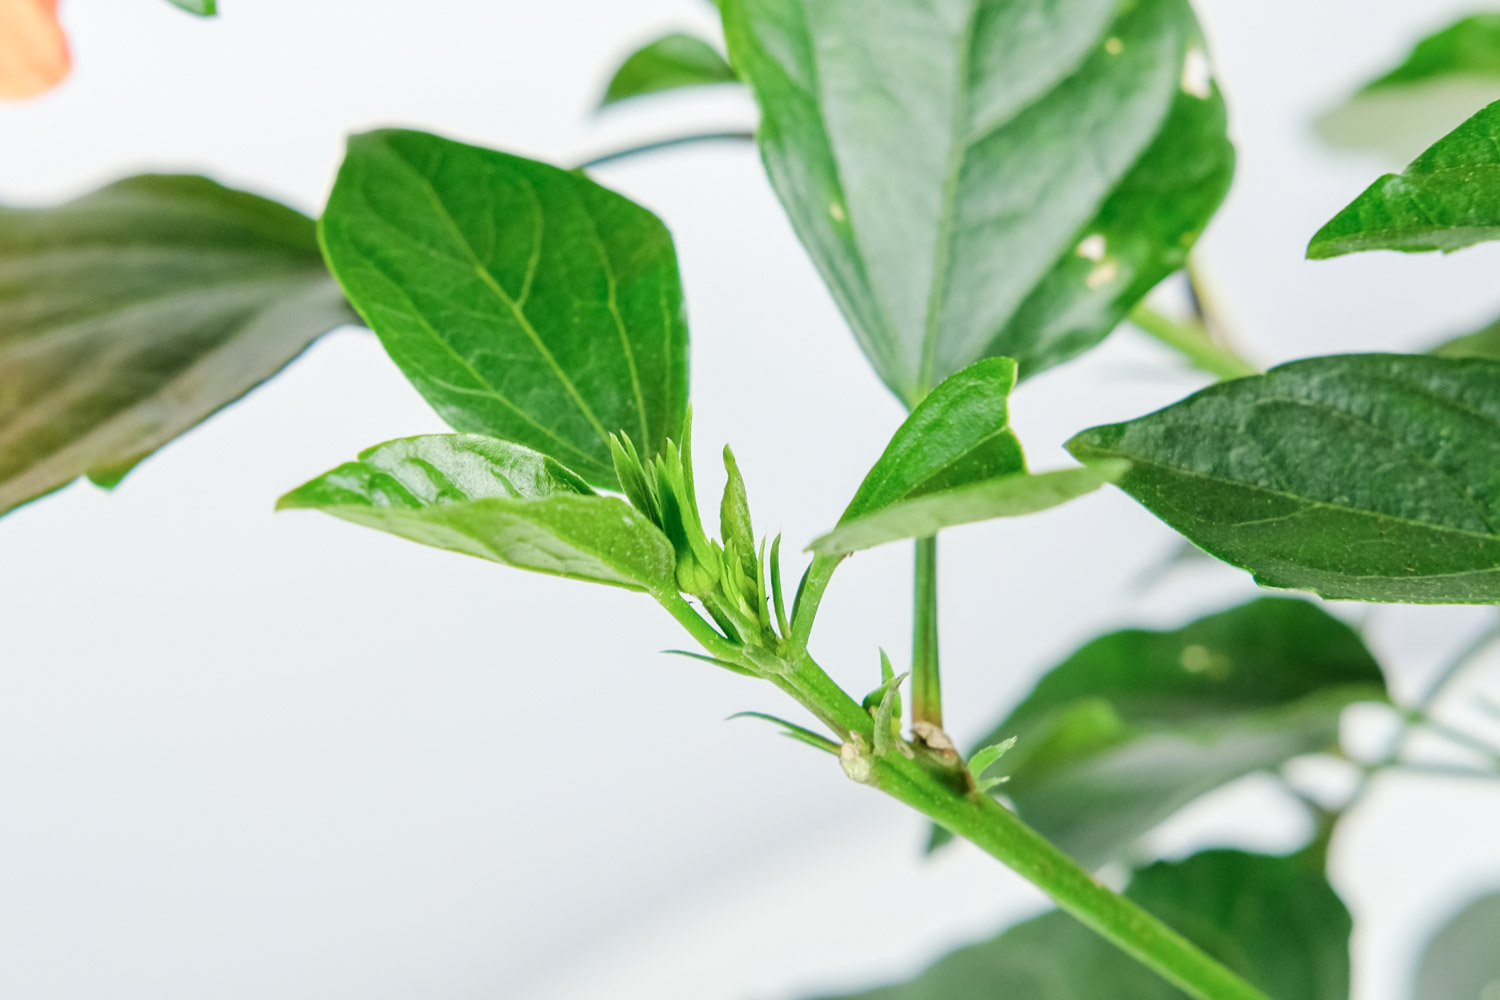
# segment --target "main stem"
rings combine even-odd
[[[1268,1000],[1262,994],[1137,904],[1099,884],[1088,872],[991,797],[974,790],[955,767],[939,763],[920,749],[911,757],[895,751],[876,758],[870,751],[873,734],[871,715],[836,685],[805,652],[786,664],[787,671],[770,678],[835,732],[847,749],[866,756],[872,764],[866,782],[969,841],[1037,886],[1064,910],[1197,1000]]]
[[[1206,328],[1196,324],[1190,325],[1177,323],[1145,306],[1138,306],[1130,313],[1130,321],[1145,333],[1182,355],[1194,366],[1221,379],[1237,378],[1258,373],[1259,369],[1242,357],[1214,342]]]
[[[943,725],[939,660],[937,586],[937,538],[929,537],[915,541],[912,677],[913,722],[928,723],[941,729]]]

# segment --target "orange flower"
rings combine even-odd
[[[43,93],[62,80],[70,69],[71,61],[66,38],[56,18],[56,0],[0,0],[0,99],[28,98]]]

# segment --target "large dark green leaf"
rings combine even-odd
[[[1334,599],[1419,603],[1500,603],[1500,362],[1399,355],[1348,355],[1297,361],[1261,375],[1216,385],[1167,408],[1134,421],[1089,429],[1071,440],[1069,448],[1079,459],[1124,458],[1133,464],[1118,485],[1192,541],[1218,558],[1251,571],[1262,585],[1309,590]]]
[[[1026,470],[1022,447],[1009,425],[1008,397],[1016,382],[1016,364],[1006,357],[983,360],[946,379],[920,403],[897,430],[841,517],[841,523],[871,515],[899,501]]]
[[[517,441],[557,457],[597,486],[617,487],[607,435],[626,431],[648,458],[680,430],[687,399],[687,332],[675,252],[668,231],[652,213],[574,172],[418,132],[379,131],[353,137],[322,221],[321,236],[332,271],[406,376],[454,428]]]
[[[1277,1000],[1348,1000],[1351,979],[1349,944],[1353,920],[1318,868],[1297,857],[1271,857],[1232,851],[1209,851],[1175,863],[1159,863],[1136,873],[1125,894]],[[1103,1000],[1181,1000],[1186,996],[1069,916],[1054,911],[1011,928],[994,939],[966,947],[943,958],[910,982],[852,995],[842,1000]]]
[[[1011,777],[1000,788],[1026,821],[1091,868],[1122,855],[1143,835],[1199,796],[1250,773],[1275,769],[1293,758],[1335,748],[1340,714],[1351,702],[1386,698],[1381,671],[1356,632],[1309,602],[1287,598],[1264,598],[1166,632],[1128,629],[1091,641],[1043,677],[1034,690],[980,745],[1017,736],[1016,745],[992,770]]]
[[[696,37],[680,33],[672,33],[655,40],[629,56],[616,72],[608,86],[601,105],[606,107],[629,98],[675,89],[735,82],[737,77],[725,58],[709,43]]]
[[[1402,173],[1384,175],[1329,222],[1311,240],[1306,254],[1312,259],[1325,259],[1368,250],[1393,250],[1405,252],[1454,251],[1479,243],[1500,238],[1500,101],[1486,107],[1423,153]]]
[[[1319,134],[1338,145],[1389,153],[1400,162],[1406,162],[1472,114],[1474,110],[1500,98],[1500,14],[1480,14],[1463,19],[1420,41],[1402,63],[1362,87],[1353,97],[1319,118]]]
[[[725,21],[732,62],[754,90],[764,114],[759,139],[772,183],[880,376],[910,407],[945,377],[986,356],[1007,355],[1029,376],[1097,344],[1150,288],[1178,267],[1227,190],[1233,167],[1223,104],[1211,80],[1198,25],[1186,0],[955,0],[914,4],[906,0],[726,0]]]
[[[192,176],[141,176],[124,180],[54,209],[0,209],[0,514],[85,475],[110,486],[142,459],[279,371],[321,334],[356,320],[321,261],[312,220],[283,205]]]
[[[1467,907],[1437,933],[1428,946],[1419,968],[1412,1000],[1491,1000],[1500,994],[1500,914],[1500,893],[1480,898]]]
[[[674,555],[670,541],[644,516],[619,499],[599,496],[578,476],[549,457],[520,445],[477,435],[433,435],[387,442],[285,495],[277,509],[315,509],[418,542],[528,570],[647,591],[673,587]]]

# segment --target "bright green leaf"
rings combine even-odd
[[[283,205],[193,176],[131,177],[53,209],[0,209],[0,514],[86,475],[105,486],[117,483],[136,463],[275,374],[324,332],[357,321],[321,261],[312,220]]]
[[[1318,129],[1323,138],[1336,145],[1385,153],[1405,163],[1472,114],[1474,110],[1500,98],[1500,13],[1469,16],[1420,41],[1400,65],[1361,88],[1356,96],[1319,118]]]
[[[1333,599],[1412,603],[1497,603],[1500,595],[1500,363],[1401,355],[1344,355],[1298,361],[1257,376],[1215,385],[1172,406],[1134,421],[1089,429],[1067,445],[1081,461],[1123,457],[1133,464],[1118,485],[1194,543],[1219,559],[1251,571],[1264,586],[1309,590]]]
[[[1357,252],[1385,249],[1404,252],[1453,251],[1500,237],[1500,100],[1486,107],[1422,154],[1401,175],[1385,174],[1313,236],[1306,254],[1311,259],[1326,259]]]
[[[352,138],[319,231],[333,273],[404,373],[453,428],[520,442],[557,458],[598,486],[618,488],[607,435],[626,431],[648,459],[681,429],[687,399],[687,332],[675,252],[668,231],[651,212],[571,171],[418,132],[377,131]]]
[[[1001,788],[1025,820],[1091,868],[1122,855],[1143,835],[1200,796],[1240,777],[1337,746],[1339,715],[1352,702],[1386,698],[1382,673],[1356,632],[1312,603],[1292,598],[1264,598],[1165,632],[1126,629],[1091,641],[1043,677],[1031,694],[978,745],[1018,738],[1005,760],[1011,780]]]
[[[946,379],[919,404],[898,429],[841,517],[840,524],[871,515],[900,501],[1026,470],[1021,444],[1009,426],[1008,397],[1016,382],[1016,364],[1006,357],[983,360]]]
[[[1448,340],[1428,352],[1436,356],[1450,358],[1477,358],[1500,361],[1500,319],[1479,331]]]
[[[904,500],[866,516],[849,520],[813,542],[809,549],[818,554],[829,555],[852,552],[893,541],[929,537],[945,528],[1003,517],[1023,516],[1049,509],[1089,493],[1120,478],[1128,468],[1129,462],[1107,460],[1080,467],[1034,474],[1022,472]]]
[[[523,446],[477,435],[432,435],[388,442],[364,452],[357,461],[339,467],[282,497],[278,509],[315,509],[418,542],[528,570],[653,592],[671,588],[675,577],[672,544],[650,521],[623,501],[594,494],[582,479],[551,458]]]
[[[1281,858],[1223,850],[1200,853],[1181,862],[1156,864],[1135,874],[1125,894],[1277,1000],[1348,1000],[1351,976],[1349,946],[1352,918],[1325,878],[1315,867],[1296,857]],[[956,950],[907,983],[852,995],[842,1000],[1101,1000],[1182,1000],[1185,995],[1071,917],[1055,911],[1014,926],[993,939]]]
[[[1227,190],[1234,166],[1223,104],[1212,80],[1197,22],[1186,0],[955,0],[929,5],[899,0],[727,0],[724,19],[732,61],[755,92],[764,116],[758,138],[772,183],[879,375],[909,407],[942,379],[987,356],[1012,356],[1028,377],[1100,342],[1148,290],[1177,268]]]
[[[217,15],[216,0],[167,0],[182,9],[201,16],[212,16]]]
[[[616,72],[608,86],[600,106],[606,107],[629,98],[681,88],[736,82],[737,77],[725,58],[707,41],[681,33],[673,33],[653,41],[628,57]]]
[[[1468,906],[1434,936],[1422,958],[1412,996],[1417,1000],[1490,1000],[1500,994],[1500,949],[1495,946],[1500,940],[1500,893],[1480,898]]]

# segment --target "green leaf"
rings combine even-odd
[[[1417,158],[1401,175],[1385,174],[1329,222],[1311,240],[1306,254],[1311,259],[1324,259],[1371,250],[1394,250],[1404,252],[1453,251],[1500,237],[1500,100],[1480,111]]]
[[[123,180],[61,206],[44,209],[0,209],[0,514],[86,475],[105,486],[117,483],[135,464],[278,372],[321,334],[356,320],[320,259],[312,220],[283,205],[193,176],[140,176]]]
[[[201,16],[213,16],[217,15],[216,0],[167,0],[182,9]]]
[[[1469,116],[1475,110],[1500,98],[1500,14],[1479,14],[1461,20],[1420,41],[1400,65],[1364,86],[1349,100],[1319,118],[1318,129],[1324,139],[1336,145],[1379,151],[1405,163]]]
[[[1277,1000],[1348,1000],[1351,979],[1349,945],[1353,920],[1323,874],[1298,857],[1276,857],[1221,850],[1201,853],[1180,862],[1155,864],[1135,874],[1125,894]],[[850,995],[842,1000],[1100,1000],[1182,1000],[1185,995],[1071,917],[1054,911],[1012,927],[995,938],[950,953],[908,983]]]
[[[524,569],[658,593],[674,586],[674,557],[671,543],[647,518],[619,499],[597,496],[581,478],[551,458],[521,445],[476,435],[431,435],[387,442],[361,454],[358,461],[341,466],[283,496],[277,509],[313,509],[422,543]]]
[[[1086,430],[1068,443],[1069,450],[1083,461],[1123,457],[1133,464],[1118,485],[1202,549],[1253,574],[1261,585],[1309,590],[1334,599],[1415,603],[1500,603],[1500,365],[1495,362],[1398,355],[1345,355],[1294,362],[1257,376],[1219,384],[1138,420]]]
[[[736,74],[722,55],[706,41],[686,34],[672,33],[653,41],[629,56],[616,72],[607,88],[600,107],[607,107],[626,99],[674,89],[737,82]]]
[[[1234,168],[1222,101],[1213,85],[1197,21],[1183,0],[947,0],[940,4],[913,4],[906,0],[726,0],[725,25],[732,62],[755,92],[763,113],[759,139],[769,178],[882,380],[910,407],[944,378],[983,357],[1012,356],[1028,377],[1096,345],[1149,289],[1176,269],[1225,194]]]
[[[905,420],[862,483],[841,518],[840,524],[869,516],[900,501],[1026,470],[1021,444],[1009,426],[1008,397],[1016,382],[1016,364],[1006,357],[983,360],[944,381],[921,402]]]
[[[1277,768],[1292,758],[1335,748],[1341,710],[1355,701],[1385,700],[1386,692],[1379,667],[1354,630],[1311,603],[1295,598],[1263,598],[1167,632],[1125,630],[1089,642],[1044,676],[1030,695],[978,745],[985,746],[1013,736],[1018,741],[1006,758],[1011,780],[1001,789],[1024,819],[1086,866],[1094,867],[1124,855],[1139,838],[1198,797],[1247,774]]]
[[[1420,964],[1412,996],[1418,1000],[1489,1000],[1500,992],[1500,950],[1494,946],[1500,939],[1500,893],[1475,900],[1437,933],[1429,944]]]
[[[1448,340],[1428,352],[1438,357],[1453,358],[1479,358],[1500,362],[1500,320],[1478,331]]]
[[[832,555],[857,551],[894,541],[930,537],[941,529],[998,518],[1022,516],[1049,509],[1089,493],[1125,475],[1129,462],[1107,460],[1080,467],[1034,474],[1023,472],[900,501],[871,515],[842,522],[837,528],[815,540],[809,548],[818,555]]]
[[[563,461],[598,487],[618,488],[607,436],[627,432],[648,460],[682,427],[687,397],[687,332],[675,252],[667,229],[652,213],[574,172],[414,131],[371,132],[352,138],[320,228],[326,258],[343,287],[403,372],[452,427],[523,443]]]

